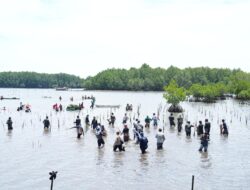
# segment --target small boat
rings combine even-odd
[[[78,111],[82,109],[79,105],[75,105],[71,104],[72,105],[67,106],[66,110],[69,111]]]
[[[42,96],[42,98],[49,99],[53,98],[50,96]]]
[[[19,100],[20,98],[13,97],[9,98],[1,96],[0,99],[1,100]]]
[[[56,91],[68,91],[68,88],[67,87],[64,87],[60,88],[56,88]]]
[[[120,108],[120,105],[96,105],[96,108]]]

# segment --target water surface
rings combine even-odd
[[[32,190],[36,189],[43,190],[49,189],[50,185],[48,172],[55,170],[59,172],[53,189],[67,190],[94,189],[184,189],[191,189],[191,177],[195,174],[195,188],[200,190],[221,189],[249,189],[250,183],[250,151],[249,147],[250,141],[250,107],[231,100],[222,101],[215,104],[208,104],[183,102],[185,120],[189,120],[194,124],[200,120],[204,121],[208,117],[212,125],[210,142],[207,154],[198,152],[200,142],[198,137],[192,133],[191,139],[186,138],[184,132],[177,134],[177,129],[169,129],[167,106],[161,92],[121,92],[99,91],[85,91],[79,92],[69,91],[61,92],[50,89],[0,89],[0,95],[7,97],[20,97],[22,100],[6,100],[0,101],[0,108],[6,107],[6,111],[1,110],[0,115],[0,188],[4,190],[17,190],[21,189]],[[122,118],[125,112],[126,103],[134,104],[134,111],[130,114],[132,119],[137,115],[137,106],[141,104],[140,119],[143,124],[146,114],[150,116],[160,108],[160,127],[163,127],[166,138],[163,151],[156,151],[156,130],[152,127],[144,132],[149,140],[148,154],[142,155],[138,146],[131,140],[126,146],[126,152],[114,153],[112,149],[116,131],[122,128]],[[97,104],[118,104],[122,107],[116,110],[104,109],[89,110],[90,100],[83,101],[86,108],[79,114],[82,120],[89,113],[91,120],[94,115],[105,125],[108,131],[108,135],[105,139],[106,144],[103,149],[98,149],[96,139],[92,130],[84,126],[85,134],[82,139],[77,140],[75,130],[69,130],[79,112],[67,112],[55,113],[52,109],[53,103],[59,103],[59,95],[63,98],[61,103],[64,107],[70,103],[70,97],[74,96],[74,103],[81,103],[81,95],[95,95]],[[230,137],[226,138],[219,134],[219,124],[223,117],[228,122]],[[20,101],[31,104],[32,113],[17,112],[16,109]],[[44,134],[42,121],[48,115],[52,123],[52,131]],[[114,128],[108,126],[107,119],[112,111],[118,119]],[[13,131],[9,134],[5,122],[10,115],[13,119]],[[52,98],[41,98],[48,95]]]

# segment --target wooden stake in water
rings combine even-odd
[[[194,175],[192,175],[192,183],[191,190],[194,190]]]

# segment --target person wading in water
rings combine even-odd
[[[48,118],[48,117],[47,115],[43,122],[44,126],[44,130],[48,130],[50,126],[50,122]]]
[[[12,124],[13,124],[11,117],[9,117],[6,123],[8,127],[8,129],[9,131],[13,130]]]
[[[79,139],[82,137],[80,136],[84,134],[84,133],[83,129],[81,125],[81,119],[79,117],[78,115],[77,118],[75,122],[73,122],[77,125],[74,127],[72,127],[77,129],[77,138]]]
[[[157,135],[156,133],[157,145],[157,150],[163,149],[163,144],[165,140],[165,136],[164,133],[163,133],[161,128],[159,128]]]
[[[180,133],[182,129],[183,119],[183,118],[180,114],[179,117],[177,119],[177,124],[178,132]]]
[[[175,125],[173,113],[171,113],[171,115],[169,117],[170,127],[174,127]]]
[[[118,148],[119,150],[120,151],[125,151],[125,148],[123,146],[123,142],[120,136],[120,132],[116,132],[116,138],[113,146],[113,150],[115,153]]]

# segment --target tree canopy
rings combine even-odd
[[[164,97],[167,101],[169,103],[175,106],[179,104],[180,102],[185,100],[186,96],[185,89],[182,87],[178,87],[178,86],[175,80],[171,80],[170,84],[169,85],[164,87],[164,90],[167,92],[163,95]]]
[[[114,68],[105,70],[94,76],[83,79],[77,76],[60,73],[58,74],[50,74],[30,72],[0,72],[0,87],[27,88],[50,88],[59,87],[80,88],[84,88],[88,90],[118,90],[141,91],[163,91],[165,86],[169,85],[170,81],[174,80],[178,86],[186,89],[188,94],[198,97],[204,97],[210,99],[220,96],[224,93],[234,93],[239,98],[246,99],[250,99],[249,88],[250,90],[250,74],[237,69],[232,70],[228,69],[222,69],[203,67],[179,69],[179,68],[172,66],[166,69],[162,68],[152,68],[147,64],[143,64],[140,68],[120,69],[116,69]]]
[[[0,87],[9,88],[48,88],[63,87],[78,88],[83,87],[83,80],[76,76],[61,73],[59,74],[49,74],[30,72],[1,72],[0,75]]]

